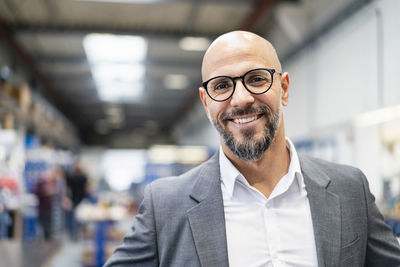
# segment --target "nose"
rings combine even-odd
[[[243,108],[248,106],[250,104],[254,103],[255,100],[254,95],[247,90],[240,79],[239,79],[234,82],[236,82],[234,94],[232,95],[230,103],[233,106],[239,107]]]

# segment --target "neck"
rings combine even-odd
[[[290,162],[290,154],[286,146],[286,142],[282,124],[281,124],[271,145],[261,158],[257,161],[248,161],[242,160],[235,156],[229,148],[224,143],[222,146],[223,151],[233,164],[244,176],[249,183],[256,188],[268,198],[278,182],[287,173]]]

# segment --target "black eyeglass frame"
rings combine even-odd
[[[272,87],[274,74],[275,73],[282,75],[282,73],[278,72],[274,69],[264,68],[257,68],[248,71],[241,76],[232,77],[223,75],[214,77],[202,83],[202,86],[206,91],[209,97],[213,100],[219,102],[223,102],[231,98],[234,93],[236,88],[236,84],[235,80],[240,79],[242,83],[246,90],[252,94],[256,95],[260,95],[265,93]],[[268,71],[271,75],[271,81],[270,85],[267,89],[262,92],[256,93],[252,92],[246,85],[244,81],[244,77],[249,73],[253,71],[257,71],[258,70],[263,70]],[[226,99],[222,100],[217,100],[212,97],[209,92],[207,88],[208,83],[212,80],[216,79],[217,78],[228,78],[232,80],[233,84],[233,88],[232,92]]]

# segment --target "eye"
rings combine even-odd
[[[221,82],[215,85],[214,88],[215,91],[221,90],[225,90],[230,88],[231,87],[229,82],[225,81],[223,82]]]
[[[214,93],[224,93],[232,89],[233,88],[233,84],[231,80],[228,78],[222,77],[224,78],[219,78],[215,79],[210,82],[209,87]]]
[[[268,83],[268,78],[262,75],[253,75],[247,78],[246,83],[252,86],[257,86],[266,85],[264,84]]]
[[[253,83],[262,82],[266,81],[266,78],[262,76],[254,76],[256,77],[251,77],[250,82]]]
[[[265,87],[270,85],[272,81],[272,76],[270,72],[266,70],[262,69],[258,70],[253,70],[247,73],[245,77],[245,84],[249,87]]]

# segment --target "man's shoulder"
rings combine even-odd
[[[306,172],[306,175],[317,176],[322,174],[328,176],[331,182],[331,185],[344,186],[354,186],[358,187],[364,184],[366,179],[364,174],[359,168],[345,164],[337,163],[305,155],[299,155],[300,163],[303,172]]]
[[[326,172],[339,173],[359,173],[362,171],[358,168],[350,165],[339,163],[334,162],[302,154],[299,155],[301,165],[306,164],[313,164],[319,168],[325,170]]]

